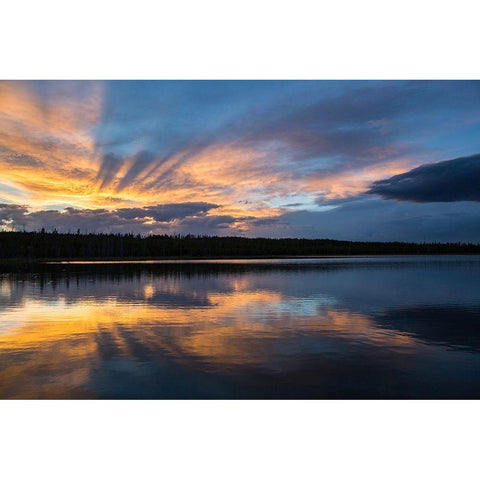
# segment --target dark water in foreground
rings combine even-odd
[[[87,265],[47,265],[35,273],[0,273],[0,398],[434,398],[480,398],[480,256],[462,257],[401,257],[292,260]]]

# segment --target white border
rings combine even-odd
[[[188,479],[302,479],[311,478],[412,479],[474,478],[478,470],[477,434],[480,424],[477,402],[427,401],[320,401],[178,401],[73,401],[13,402],[5,401],[0,404],[1,434],[0,439],[2,478],[79,479],[183,478]]]
[[[0,79],[129,79],[253,79],[479,79],[477,2],[461,0],[453,2],[411,0],[397,1],[252,1],[114,1],[17,0],[2,3],[0,25]],[[478,402],[406,402],[320,401],[298,402],[92,402],[60,402],[0,401],[0,441],[2,478],[68,479],[103,478],[205,478],[212,479],[343,478],[394,479],[417,478],[473,478],[477,471]]]
[[[2,3],[0,30],[0,78],[7,79],[158,79],[420,79],[465,79],[480,78],[478,55],[478,2],[467,0],[452,2],[425,0],[388,1],[384,0],[298,0],[294,1],[270,0],[227,1],[223,0],[128,1],[86,0],[69,1],[59,0],[16,0]]]

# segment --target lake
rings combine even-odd
[[[377,257],[259,260],[174,261],[167,262],[42,264],[20,271],[11,267],[0,274],[0,398],[65,399],[294,399],[480,398],[480,256],[395,256]]]

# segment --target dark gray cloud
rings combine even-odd
[[[159,222],[168,222],[177,219],[182,219],[186,217],[199,216],[203,216],[211,210],[219,207],[219,205],[206,202],[185,202],[181,203],[175,203],[150,206],[139,208],[125,208],[117,209],[116,212],[119,217],[125,219],[141,219],[149,217]]]
[[[280,217],[267,217],[263,218],[259,218],[255,219],[250,222],[252,226],[268,226],[277,225],[281,223],[282,223]]]
[[[28,212],[28,207],[23,205],[7,204],[0,204],[0,225],[9,224],[7,223],[13,222],[18,224],[18,221],[23,219],[24,215]]]
[[[390,178],[377,181],[373,183],[367,193],[379,195],[383,198],[423,203],[432,202],[448,202],[469,201],[480,202],[480,153],[472,156],[458,158],[433,164],[424,165],[402,174],[396,175]]]
[[[123,208],[114,210],[98,209],[78,209],[70,207],[62,211],[56,210],[50,210],[30,211],[27,206],[7,204],[0,204],[0,227],[31,230],[39,230],[44,227],[48,231],[55,229],[60,232],[75,231],[79,229],[83,232],[115,232],[154,233],[196,233],[200,234],[225,232],[226,229],[232,229],[231,234],[235,231],[234,224],[239,221],[254,221],[254,217],[235,217],[228,215],[206,215],[220,205],[204,202],[186,202],[149,206],[138,208]]]
[[[215,205],[199,202],[188,203],[115,210],[97,209],[92,210],[69,208],[63,211],[53,210],[29,211],[28,206],[5,204],[0,204],[0,226],[19,229],[36,230],[43,228],[50,230],[56,229],[61,232],[76,231],[124,233],[129,232],[145,234],[165,234],[182,233],[220,235],[240,235],[270,237],[330,238],[365,241],[403,241],[480,242],[480,210],[475,202],[425,203],[402,202],[381,199],[366,195],[351,202],[342,204],[327,211],[288,211],[277,217],[257,219],[249,216],[235,217],[228,215],[212,215]],[[247,230],[237,229],[237,222],[241,222]],[[149,220],[155,215],[158,220]]]
[[[240,221],[248,221],[254,217],[235,217],[228,215],[209,215],[204,217],[188,217],[183,220],[179,226],[186,232],[195,234],[213,231],[222,231],[226,229],[231,228],[234,223]]]

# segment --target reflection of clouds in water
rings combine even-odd
[[[369,314],[394,305],[449,304],[456,302],[463,304],[477,304],[479,299],[478,291],[471,285],[480,285],[480,256],[455,258],[449,257],[417,257],[415,261],[408,257],[399,257],[342,259],[317,260],[318,265],[311,265],[312,260],[300,267],[289,269],[280,264],[261,267],[250,261],[249,265],[220,265],[158,266],[119,267],[115,270],[102,265],[83,270],[47,271],[41,274],[19,275],[0,275],[0,286],[5,293],[0,298],[1,306],[15,305],[25,297],[36,297],[57,299],[62,294],[68,302],[80,301],[88,297],[99,299],[114,297],[123,302],[147,301],[152,304],[167,304],[178,296],[177,306],[189,299],[198,304],[201,299],[206,304],[210,293],[228,293],[247,290],[268,290],[278,292],[286,297],[304,299],[321,295],[331,298],[353,310]]]
[[[188,392],[204,377],[253,378],[262,383],[280,374],[292,383],[328,381],[331,389],[340,374],[354,382],[373,371],[388,379],[393,368],[406,372],[420,361],[416,356],[428,350],[430,357],[438,355],[445,344],[459,356],[462,349],[478,346],[477,322],[480,302],[477,290],[458,294],[456,307],[435,303],[448,275],[462,285],[479,275],[475,269],[457,268],[429,270],[430,286],[423,293],[424,304],[418,304],[418,276],[422,277],[424,269],[415,267],[409,270],[413,276],[407,284],[402,283],[407,276],[405,269],[352,269],[294,272],[252,272],[212,275],[163,275],[141,270],[130,276],[83,275],[5,276],[0,278],[2,290],[0,313],[0,396],[35,397],[92,397],[118,393],[121,386],[127,396],[137,388],[144,393],[150,387],[152,396],[162,396],[167,384],[173,393],[183,381]]]
[[[381,331],[366,316],[336,310],[327,305],[324,298],[305,299],[303,311],[299,314],[298,308],[302,303],[293,298],[291,303],[276,292],[264,291],[243,291],[233,295],[212,294],[211,305],[205,308],[185,308],[181,310],[168,306],[153,306],[142,303],[122,303],[109,301],[68,304],[60,299],[52,309],[52,302],[28,299],[21,312],[28,322],[2,336],[0,351],[6,360],[7,367],[0,378],[7,386],[15,377],[29,375],[48,368],[49,374],[62,379],[54,382],[61,391],[65,376],[69,376],[68,387],[82,388],[87,376],[117,358],[126,358],[141,364],[165,356],[190,370],[218,372],[233,368],[239,370],[254,367],[262,371],[293,370],[307,357],[313,355],[326,355],[347,349],[347,344],[354,342],[391,348],[414,345],[405,335]],[[3,314],[2,321],[8,322],[18,318],[18,312],[12,310]],[[12,363],[8,361],[9,355],[14,355],[16,361]]]
[[[480,320],[480,304],[468,307],[457,305],[450,305],[446,307],[441,307],[434,305],[419,305],[410,307],[386,309],[381,313],[373,317],[373,321],[381,328],[404,332],[424,341],[444,345],[452,349],[463,349],[473,351],[480,351],[480,338],[479,334]]]
[[[285,312],[290,314],[304,316],[310,316],[315,315],[321,306],[334,306],[338,301],[333,297],[321,294],[314,297],[308,298],[287,298],[278,303],[275,307],[276,312],[281,313]]]
[[[0,282],[0,297],[4,296],[5,297],[9,297],[11,294],[12,286],[10,282]]]
[[[155,285],[151,284],[148,284],[143,287],[144,298],[147,299],[147,300],[152,298],[155,294],[156,290]]]

